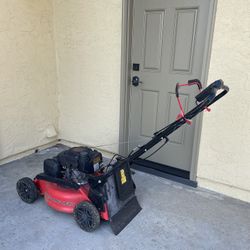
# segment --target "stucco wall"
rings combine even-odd
[[[91,145],[109,144],[118,141],[119,120],[120,76],[121,32],[122,0],[117,0],[102,1],[72,0],[64,1],[58,0],[54,0],[54,6],[55,28],[57,56],[59,99],[59,107],[60,113],[59,124],[60,138],[69,141]],[[117,145],[105,148],[110,151],[117,151]]]
[[[55,53],[53,37],[52,8],[51,1],[47,0],[40,1],[20,0],[1,0],[0,3],[0,160],[7,157],[40,145],[45,144],[56,138],[46,138],[46,128],[51,125],[57,126],[58,111],[57,113],[56,80]]]
[[[237,1],[231,0],[227,1],[219,0],[218,4],[212,51],[212,55],[209,73],[209,82],[221,77],[230,88],[230,93],[219,103],[213,106],[211,114],[204,114],[198,170],[198,185],[245,200],[250,201],[250,125],[250,55],[250,0],[241,0]]]

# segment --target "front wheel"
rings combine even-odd
[[[32,180],[32,179],[26,177],[19,180],[16,185],[16,189],[18,194],[23,201],[27,203],[32,203],[38,198],[39,192],[36,186]]]
[[[100,216],[98,211],[94,205],[88,202],[81,202],[75,207],[74,212],[74,217],[80,228],[87,232],[91,232],[97,229],[100,224]]]

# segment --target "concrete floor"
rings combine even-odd
[[[16,181],[20,178],[26,176],[33,177],[42,170],[42,163],[44,159],[55,155],[63,149],[60,147],[54,147],[16,161],[0,166],[0,249],[25,249],[53,249],[57,250],[70,249],[77,249],[96,250],[103,249],[107,250],[114,249],[120,250],[137,249],[226,249],[250,249],[250,204],[246,203],[204,190],[191,188],[171,181],[139,172],[134,175],[135,182],[137,186],[137,193],[138,199],[143,209],[131,223],[117,236],[113,235],[108,223],[103,223],[95,233],[87,233],[81,230],[70,215],[57,212],[46,206],[42,198],[30,205],[21,201],[15,190]]]

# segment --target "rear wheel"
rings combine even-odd
[[[26,177],[19,180],[16,185],[16,189],[18,194],[23,201],[27,203],[32,203],[38,198],[38,194],[39,194],[38,190],[36,186],[32,180],[32,179]]]
[[[100,216],[98,211],[94,205],[88,202],[81,202],[75,207],[74,212],[74,217],[76,221],[81,228],[82,229],[87,232],[91,232],[97,229],[100,224]]]

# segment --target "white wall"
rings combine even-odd
[[[52,24],[52,6],[50,1],[46,0],[41,1],[19,0],[1,0],[0,3],[0,160],[23,151],[42,145],[55,140],[55,138],[47,139],[45,133],[46,128],[51,125],[57,126],[58,113],[57,108],[55,55]]]
[[[245,200],[250,201],[250,99],[250,0],[238,0],[240,1],[229,0],[225,1],[219,0],[218,5],[212,51],[212,55],[209,73],[209,83],[221,77],[230,88],[230,92],[224,99],[213,106],[211,114],[206,113],[204,116],[201,143],[198,170],[198,185]]]
[[[59,100],[59,107],[60,113],[59,124],[60,138],[69,141],[91,145],[109,144],[118,141],[120,94],[121,28],[122,0],[108,0],[110,1],[94,0],[90,1],[84,0],[69,0],[67,1],[55,0],[54,5],[55,29],[57,54],[58,76]],[[105,147],[110,151],[117,151],[117,145],[112,147]]]

